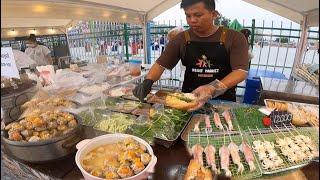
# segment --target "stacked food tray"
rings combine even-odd
[[[218,174],[223,175],[225,175],[225,170],[222,170],[221,165],[219,150],[223,145],[228,146],[231,142],[231,141],[237,145],[239,147],[242,143],[244,139],[239,134],[235,134],[225,133],[224,136],[211,135],[200,133],[195,133],[191,132],[188,137],[188,148],[191,149],[194,145],[199,144],[204,148],[209,144],[214,146],[216,151],[215,152],[215,163],[218,170]],[[253,161],[255,168],[254,170],[250,170],[250,168],[248,164],[245,159],[245,157],[243,153],[239,151],[240,158],[240,162],[244,165],[244,169],[242,173],[238,172],[238,165],[236,165],[232,160],[230,155],[229,159],[230,165],[229,164],[229,169],[231,172],[231,177],[235,179],[250,179],[257,178],[263,175],[257,158],[255,154],[254,157],[254,161]],[[203,162],[205,167],[210,168],[211,168],[208,164],[206,160],[206,156],[204,154],[203,157]]]
[[[319,127],[319,105],[310,104],[294,102],[270,99],[265,99],[264,101],[267,108],[274,109],[277,111],[287,111],[293,114],[292,124],[297,125],[303,126],[301,125],[310,124],[308,125]]]

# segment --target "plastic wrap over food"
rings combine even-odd
[[[44,66],[37,66],[36,68],[39,73],[40,77],[41,80],[43,85],[46,86],[52,85],[54,80],[53,79],[55,75],[54,67],[51,65],[48,65]]]
[[[23,112],[19,119],[33,114],[37,115],[44,112],[48,111],[59,110],[65,110],[68,108],[73,108],[77,107],[77,104],[67,99],[63,93],[54,95],[50,95],[47,91],[39,90],[32,98],[32,99],[28,101],[21,106]]]
[[[116,68],[114,68],[111,72],[107,73],[107,76],[117,76],[124,77],[130,74],[129,68],[129,64],[127,63],[120,65]]]
[[[73,101],[74,101],[82,105],[88,104],[89,103],[95,100],[96,99],[101,97],[101,94],[97,93],[97,94],[90,95],[82,93],[77,93],[71,98],[69,99]]]
[[[60,69],[62,70],[58,70],[53,78],[53,82],[50,86],[43,88],[46,90],[50,91],[66,89],[77,89],[83,86],[90,84],[90,81],[89,81],[80,74],[72,71],[71,70],[63,69],[64,70]]]
[[[133,95],[133,92],[132,92],[135,87],[135,85],[133,84],[129,84],[125,85],[122,85],[114,87],[104,92],[104,93],[106,96],[115,97],[128,96]]]

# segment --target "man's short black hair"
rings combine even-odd
[[[215,0],[182,0],[180,7],[180,8],[184,9],[188,7],[197,3],[202,2],[205,4],[205,8],[208,10],[212,11],[215,10]]]

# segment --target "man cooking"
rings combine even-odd
[[[185,93],[193,93],[196,97],[198,102],[197,106],[188,111],[192,111],[202,107],[206,102],[212,98],[216,98],[224,100],[236,101],[236,93],[235,88],[237,84],[246,79],[248,64],[248,48],[247,41],[242,33],[212,24],[219,14],[215,9],[215,4],[214,0],[182,0],[181,5],[185,12],[187,22],[190,27],[188,30],[180,33],[168,43],[167,47],[151,68],[144,81],[135,88],[133,92],[136,97],[143,101],[144,99],[151,90],[152,84],[160,78],[165,69],[173,69],[180,59],[186,68],[182,90]]]

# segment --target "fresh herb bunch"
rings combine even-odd
[[[156,112],[147,123],[141,124],[134,124],[130,129],[130,133],[134,135],[138,136],[146,140],[150,143],[152,142],[154,137],[161,139],[168,140],[174,140],[178,135],[181,131],[184,126],[187,122],[190,116],[190,113],[174,109],[166,109],[162,112],[160,111],[156,111]]]
[[[241,107],[233,109],[233,110],[237,120],[237,122],[242,130],[247,130],[249,126],[250,129],[258,127],[260,129],[265,128],[262,122],[262,120],[264,116],[258,109],[258,107]]]

